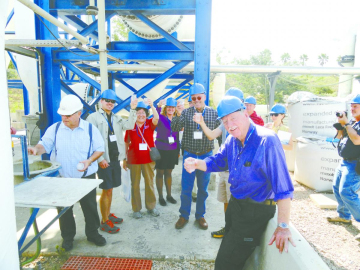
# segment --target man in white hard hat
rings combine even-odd
[[[67,95],[61,100],[59,108],[57,112],[61,115],[62,121],[54,124],[49,127],[39,142],[35,147],[28,147],[28,153],[34,155],[40,155],[46,153],[51,154],[51,160],[55,160],[61,164],[61,168],[59,171],[61,177],[72,178],[85,178],[94,179],[99,166],[95,161],[104,153],[104,141],[99,131],[96,127],[80,118],[83,106],[79,98],[74,95]],[[95,243],[98,246],[104,246],[106,242],[105,238],[100,235],[98,231],[100,224],[97,208],[96,195],[96,188],[79,201],[85,218],[85,232],[88,241]],[[62,248],[69,252],[73,247],[73,242],[76,232],[76,226],[72,207],[60,217],[60,225],[61,235],[63,239]]]

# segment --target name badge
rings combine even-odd
[[[195,131],[194,134],[194,139],[202,139],[203,133],[200,131]]]
[[[174,142],[174,137],[170,136],[172,137],[168,137],[169,143],[170,144],[174,143],[175,141]]]
[[[111,142],[113,142],[117,141],[116,135],[109,135],[109,138]]]
[[[146,152],[147,148],[147,144],[145,143],[140,143],[139,146],[139,150],[145,150]]]

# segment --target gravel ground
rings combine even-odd
[[[326,221],[326,216],[337,216],[336,210],[321,209],[310,200],[309,196],[316,193],[315,191],[294,181],[295,192],[292,204],[291,221],[293,224],[332,270],[360,270],[360,242],[354,240],[354,236],[360,233],[360,224],[353,220],[353,225],[332,224]],[[152,269],[155,270],[175,269],[173,270],[213,269],[214,262],[192,261],[158,261],[154,260]],[[42,265],[42,269],[60,269],[59,265],[64,261],[64,256],[62,259],[56,256],[50,257],[41,257],[36,261],[41,261]],[[36,262],[26,266],[30,269],[35,268]]]

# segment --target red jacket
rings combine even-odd
[[[250,117],[253,121],[256,124],[262,126],[264,126],[264,122],[262,118],[256,114],[256,111],[254,111],[250,116]]]

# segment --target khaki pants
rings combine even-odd
[[[143,177],[145,182],[145,206],[147,210],[151,210],[155,208],[156,204],[156,198],[154,190],[154,175],[155,161],[150,163],[142,164],[129,164],[131,179],[131,192],[132,210],[135,212],[139,212],[142,208],[140,189],[140,185],[141,173]]]

